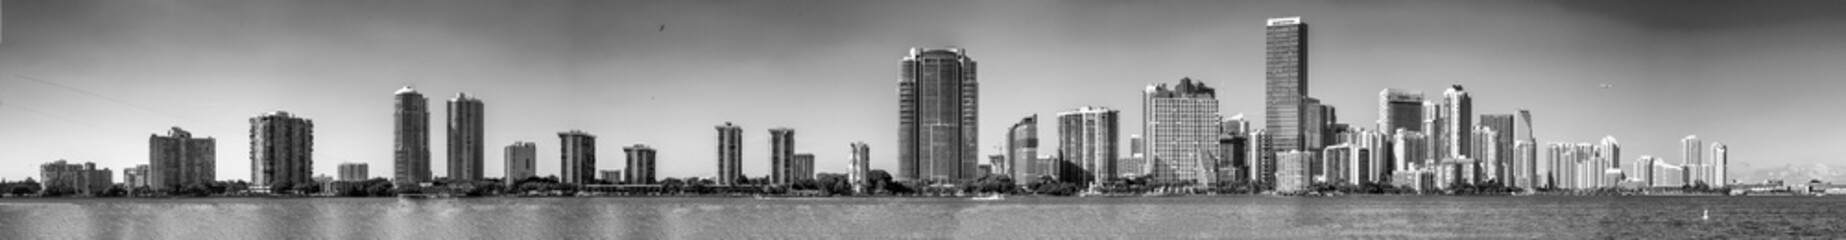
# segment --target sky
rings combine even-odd
[[[1800,164],[1846,164],[1831,147],[1846,145],[1838,106],[1846,97],[1846,16],[1846,2],[1813,1],[1053,1],[268,1],[199,0],[195,1],[8,0],[0,8],[0,179],[38,178],[38,165],[63,159],[119,170],[148,162],[148,137],[176,126],[217,140],[217,179],[250,179],[248,118],[266,112],[284,110],[315,121],[314,173],[333,176],[339,162],[369,163],[372,177],[391,177],[393,91],[410,84],[430,98],[432,173],[446,176],[445,101],[463,91],[485,102],[486,177],[503,176],[502,146],[521,140],[538,143],[538,174],[558,174],[558,132],[578,129],[598,135],[599,169],[622,169],[621,147],[644,143],[659,150],[660,177],[711,177],[716,169],[716,125],[731,122],[744,127],[744,173],[755,177],[768,173],[768,128],[795,128],[798,152],[816,153],[818,172],[844,172],[849,142],[868,142],[874,169],[896,169],[898,63],[911,47],[963,47],[979,65],[981,155],[996,154],[1007,127],[1027,115],[1051,116],[1085,106],[1109,107],[1137,117],[1143,87],[1190,77],[1218,89],[1222,115],[1262,119],[1264,19],[1300,15],[1309,26],[1310,95],[1338,108],[1338,121],[1369,127],[1376,123],[1378,92],[1386,87],[1417,90],[1434,99],[1449,85],[1461,83],[1474,98],[1477,115],[1531,110],[1540,142],[1593,142],[1610,135],[1622,142],[1624,162],[1648,154],[1678,163],[1680,138],[1691,135],[1728,145],[1734,170]],[[1122,141],[1139,132],[1140,118],[1122,118]],[[1040,139],[1055,139],[1055,123],[1043,121]]]

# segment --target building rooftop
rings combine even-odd
[[[1293,17],[1271,18],[1267,20],[1267,26],[1272,26],[1295,25],[1303,23],[1301,17],[1297,16],[1291,16]]]
[[[417,93],[417,91],[413,89],[409,86],[404,86],[397,91],[393,94],[398,94],[398,95],[410,93]]]

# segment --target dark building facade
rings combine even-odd
[[[794,164],[795,150],[795,133],[793,129],[785,128],[769,129],[771,136],[771,150],[770,155],[771,161],[770,172],[770,183],[784,185],[793,183],[795,179]]]
[[[154,190],[175,191],[190,185],[209,183],[215,180],[215,138],[193,138],[189,132],[177,127],[172,127],[167,136],[150,135],[150,161],[144,177],[148,181],[145,185]]]
[[[595,141],[596,136],[578,130],[557,133],[560,138],[560,150],[561,158],[559,178],[561,183],[586,184],[592,183],[596,176]]]
[[[456,180],[479,180],[484,179],[484,106],[480,100],[469,96],[465,93],[460,93],[448,102],[448,156],[448,178]]]
[[[278,111],[260,115],[249,120],[251,124],[250,134],[251,144],[251,172],[250,185],[254,187],[266,187],[286,183],[291,185],[313,183],[313,125],[312,121],[286,112]]]
[[[727,121],[724,125],[715,126],[717,133],[717,173],[715,177],[715,184],[722,186],[730,186],[739,184],[744,177],[741,170],[742,142],[741,136],[742,132],[742,128]]]
[[[915,180],[919,179],[939,181],[969,179],[979,176],[976,169],[978,156],[978,87],[976,75],[976,62],[967,56],[965,50],[958,48],[938,49],[912,48],[902,62],[899,82],[900,116],[898,153],[899,157],[899,168],[895,177],[900,180]]]
[[[648,146],[641,144],[637,144],[632,146],[623,148],[626,155],[626,166],[624,174],[626,184],[656,184],[657,156],[656,150]]]
[[[396,92],[395,97],[396,101],[393,121],[394,135],[393,181],[402,184],[425,182],[432,180],[431,173],[429,147],[429,126],[427,99],[423,95],[407,86]]]
[[[1024,118],[1010,127],[1007,133],[1007,142],[1006,163],[1013,165],[1008,168],[1008,175],[1016,179],[1024,179],[1046,174],[1040,169],[1047,169],[1049,166],[1040,166],[1036,160],[1039,143],[1037,131],[1037,114]]]
[[[1266,28],[1265,117],[1265,127],[1269,135],[1268,148],[1272,151],[1306,150],[1307,131],[1310,123],[1306,115],[1311,111],[1304,102],[1308,97],[1309,90],[1308,73],[1308,44],[1307,25],[1298,17],[1268,19]]]

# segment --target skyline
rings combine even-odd
[[[35,176],[30,167],[61,159],[120,169],[147,162],[143,134],[153,135],[175,126],[218,140],[218,179],[242,179],[248,175],[246,126],[239,123],[262,112],[285,110],[317,122],[314,165],[316,175],[332,175],[343,161],[390,167],[390,97],[384,93],[408,84],[434,97],[466,92],[495,107],[486,109],[486,147],[518,141],[537,142],[539,176],[557,174],[558,143],[546,135],[576,128],[598,135],[601,152],[635,144],[655,145],[666,157],[660,159],[662,177],[712,176],[716,143],[705,129],[730,121],[743,128],[743,174],[760,177],[768,174],[768,128],[789,127],[802,133],[794,152],[818,154],[815,169],[824,172],[844,172],[846,157],[837,144],[867,141],[872,168],[896,171],[896,63],[905,48],[960,46],[983,63],[979,157],[997,153],[1005,128],[1031,114],[1048,114],[1093,104],[1138,114],[1137,94],[1146,84],[1175,82],[1187,76],[1220,90],[1220,115],[1261,117],[1261,20],[1274,17],[1300,16],[1313,25],[1311,95],[1339,109],[1340,120],[1365,127],[1376,118],[1376,92],[1387,87],[1429,92],[1462,83],[1478,101],[1475,114],[1512,114],[1514,109],[1532,109],[1539,142],[1586,142],[1608,135],[1629,140],[1628,152],[1682,162],[1672,153],[1687,134],[1747,150],[1736,153],[1733,170],[1778,163],[1842,163],[1825,157],[1824,148],[1840,140],[1791,141],[1789,136],[1831,136],[1813,130],[1747,129],[1755,126],[1821,125],[1843,113],[1803,111],[1841,98],[1812,92],[1806,96],[1786,92],[1839,90],[1824,78],[1781,80],[1802,89],[1765,89],[1761,82],[1721,82],[1723,76],[1749,80],[1770,73],[1752,71],[1811,68],[1806,74],[1840,75],[1840,70],[1817,68],[1840,65],[1843,39],[1826,25],[1844,18],[1799,14],[1828,8],[1790,9],[1787,5],[1749,8],[1737,12],[1780,13],[1771,7],[1796,12],[1755,25],[1720,22],[1560,18],[1565,24],[1534,24],[1535,13],[1594,15],[1623,9],[1528,9],[1545,3],[1363,3],[1369,9],[1341,9],[1346,3],[1252,4],[1262,11],[1223,6],[1098,6],[1107,3],[978,3],[924,8],[969,8],[975,21],[924,25],[928,30],[965,29],[973,34],[880,33],[885,28],[859,25],[902,25],[902,19],[945,17],[894,10],[910,3],[827,4],[819,7],[878,18],[871,12],[898,11],[894,18],[854,24],[858,31],[827,29],[836,11],[809,12],[795,7],[739,6],[730,4],[667,3],[690,16],[613,15],[613,29],[577,29],[599,21],[578,14],[553,27],[544,18],[489,24],[463,13],[415,8],[404,16],[384,16],[399,3],[244,3],[243,12],[204,14],[206,26],[186,26],[185,8],[79,18],[62,25],[56,10],[108,14],[110,9],[145,4],[187,5],[199,3],[18,2],[6,5],[0,34],[0,158],[16,168],[0,168],[0,178]],[[985,35],[1017,35],[972,25],[995,24],[1020,28],[1007,12],[1034,13],[1033,7],[1066,7],[1040,14],[1126,12],[1123,16],[1027,23],[1063,42],[1043,43],[1043,39],[994,38]],[[1481,8],[1514,12],[1514,20],[1466,20],[1466,17],[1507,17],[1488,13],[1446,14],[1432,18],[1458,18],[1430,23],[1428,18],[1367,18],[1346,11],[1406,11],[1400,8]],[[519,6],[522,10],[494,13],[544,15],[547,11],[602,11],[595,2],[580,6]],[[1717,106],[1707,111],[1686,110],[1680,106],[1741,101],[1792,103],[1793,107]],[[1110,70],[1069,69],[1101,55],[1124,62],[1144,62]],[[566,47],[537,46],[561,42],[525,34],[527,30],[614,41],[561,41]],[[1525,40],[1492,26],[1521,25],[1547,36]],[[394,26],[357,32],[314,21],[363,21],[363,27]],[[1777,56],[1729,46],[1730,41],[1769,41],[1755,45]],[[315,12],[358,10],[356,19],[334,19]],[[503,159],[485,158],[487,177],[502,172]],[[283,12],[302,15],[267,16],[270,5],[294,5]],[[624,169],[606,154],[596,170]],[[1374,32],[1382,24],[1393,31],[1429,33],[1430,37]],[[799,34],[777,34],[751,28],[798,29]],[[793,18],[768,18],[750,14],[805,13]],[[1621,35],[1622,30],[1644,30],[1665,36]],[[796,46],[801,49],[759,48],[753,43]],[[504,60],[453,61],[470,57],[512,57]],[[1087,30],[1134,34],[1105,38]],[[1766,120],[1822,115],[1793,123]],[[741,64],[743,69],[708,69],[713,65]],[[1476,66],[1492,72],[1451,73]],[[787,95],[823,88],[828,94]],[[491,27],[470,27],[444,21],[480,23]],[[1244,13],[1200,13],[1206,10],[1257,11]],[[1642,71],[1615,71],[1641,62]],[[778,59],[815,52],[790,63]],[[1615,75],[1611,79],[1573,79],[1585,76]],[[1695,41],[1650,41],[1688,36]],[[320,61],[355,61],[356,64],[327,64]],[[1243,5],[1247,3],[1203,3],[1198,5]],[[738,12],[767,7],[767,13]],[[497,147],[484,156],[501,156]]]

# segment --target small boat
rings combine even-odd
[[[1704,209],[1703,214],[1702,212],[1701,220],[1709,220],[1709,209],[1707,208],[1708,209]]]
[[[991,201],[1004,200],[1004,196],[1000,194],[990,194],[992,195],[980,196],[971,198],[971,200],[982,201]]]

